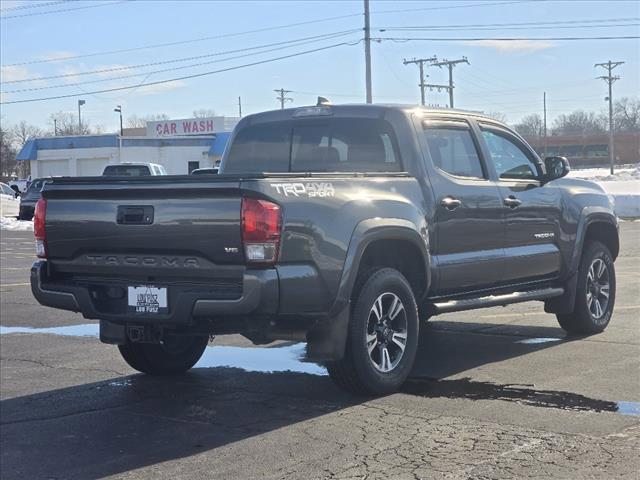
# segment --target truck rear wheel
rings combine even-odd
[[[615,301],[616,283],[613,259],[608,248],[600,242],[594,241],[589,241],[585,243],[578,274],[574,312],[567,314],[556,314],[560,326],[569,333],[576,334],[590,334],[602,332],[607,326],[611,318]]]
[[[345,356],[339,361],[329,362],[327,366],[330,376],[341,388],[358,395],[381,395],[391,393],[402,385],[412,369],[417,350],[419,325],[416,301],[410,285],[400,272],[391,268],[383,268],[369,273],[357,285],[353,308],[350,320]]]
[[[208,343],[208,336],[173,336],[169,335],[160,344],[138,343],[129,342],[118,346],[120,352],[125,361],[134,369],[150,375],[171,375],[184,373],[195,365],[202,355]]]

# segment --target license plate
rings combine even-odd
[[[129,311],[137,313],[148,314],[159,314],[168,312],[167,289],[163,287],[143,286],[128,286],[128,303]]]

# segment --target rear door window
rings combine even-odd
[[[467,124],[461,123],[454,125],[452,121],[451,126],[425,126],[424,132],[430,156],[435,166],[448,174],[459,177],[483,179],[485,176],[480,159],[469,128]]]

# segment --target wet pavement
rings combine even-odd
[[[2,231],[0,296],[0,474],[2,478],[82,479],[115,478],[358,478],[639,478],[640,453],[640,222],[621,225],[622,252],[617,262],[618,293],[613,321],[604,334],[588,337],[566,337],[553,316],[544,314],[540,302],[441,316],[421,327],[420,351],[412,377],[399,393],[378,399],[353,398],[334,387],[321,366],[299,362],[305,345],[285,342],[258,348],[239,336],[217,337],[198,364],[188,375],[162,379],[136,374],[120,358],[116,348],[98,343],[96,324],[76,315],[39,306],[32,298],[27,283],[33,248],[30,233]]]

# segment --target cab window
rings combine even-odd
[[[501,131],[485,129],[483,127],[482,134],[490,154],[490,161],[492,162],[499,179],[503,179],[508,180],[513,179],[517,180],[521,179],[528,180],[538,178],[537,168],[533,158],[525,152],[523,148]]]
[[[425,125],[424,132],[430,156],[435,166],[439,169],[451,175],[459,177],[482,179],[485,177],[480,159],[469,128],[465,123],[458,126],[433,126]]]

